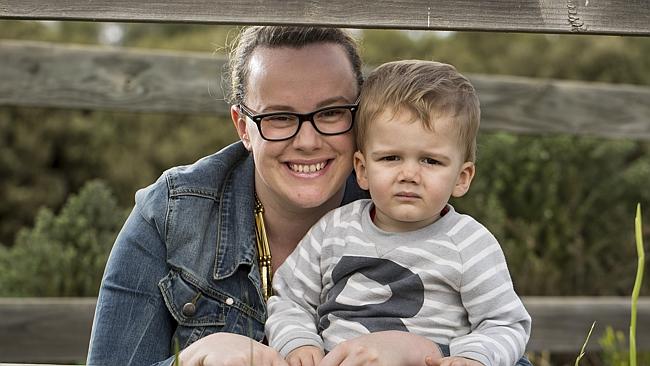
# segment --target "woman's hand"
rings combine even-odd
[[[277,351],[248,337],[231,333],[215,333],[200,339],[193,343],[181,352],[179,356],[180,361],[183,366],[248,366],[252,365],[259,366],[289,366]]]
[[[324,357],[319,366],[422,366],[426,357],[437,359],[442,357],[439,347],[433,342],[423,337],[411,333],[399,331],[382,331],[361,336],[341,343]]]

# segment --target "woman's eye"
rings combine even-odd
[[[287,115],[273,115],[275,116],[271,116],[265,117],[265,121],[266,120],[274,122],[284,122],[292,120],[292,117]]]
[[[340,116],[344,113],[339,109],[332,109],[334,110],[329,110],[321,112],[319,115],[319,117],[328,118],[335,118]]]

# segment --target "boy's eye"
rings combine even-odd
[[[399,158],[396,156],[392,155],[390,156],[386,156],[381,158],[381,160],[388,161],[397,161]]]
[[[426,164],[433,165],[437,165],[441,164],[438,160],[431,158],[424,158],[423,161]]]

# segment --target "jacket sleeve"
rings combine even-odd
[[[476,360],[487,366],[510,366],[515,364],[524,353],[531,329],[531,319],[522,302],[515,292],[501,247],[496,240],[485,228],[481,226],[482,235],[476,235],[479,239],[462,250],[463,272],[460,291],[463,304],[467,311],[471,329],[469,334],[453,339],[450,344],[451,355],[464,357]]]
[[[319,306],[322,288],[320,263],[321,249],[324,223],[322,219],[311,229],[276,272],[273,279],[273,285],[274,295],[268,300],[268,308],[269,316],[266,323],[265,330],[270,345],[285,357],[293,350],[301,346],[311,345],[323,349],[323,342],[317,331],[317,307]]]
[[[165,276],[169,270],[166,264],[166,249],[163,241],[167,200],[167,185],[162,179],[153,185],[137,193],[135,206],[121,230],[111,251],[101,284],[94,318],[87,362],[90,365],[127,365],[172,364],[171,343],[175,325],[166,307],[158,286],[159,280]]]

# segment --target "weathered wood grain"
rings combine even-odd
[[[0,362],[42,362],[69,363],[83,361],[86,357],[96,300],[92,298],[0,298]],[[593,321],[598,322],[588,346],[589,351],[601,348],[597,341],[609,324],[627,335],[629,325],[630,303],[629,298],[615,297],[524,297],[523,301],[533,320],[533,329],[531,339],[527,348],[528,352],[547,350],[558,352],[578,352]],[[641,298],[638,305],[637,346],[639,350],[650,351],[650,298]]]
[[[151,2],[135,0],[95,0],[91,1],[71,0],[46,1],[38,0],[5,0],[0,3],[0,18],[19,19],[149,22],[186,22],[228,24],[288,24],[338,26],[356,28],[378,28],[503,31],[522,32],[650,35],[650,3],[646,0],[442,0],[435,1],[416,0],[354,1],[340,0],[314,1],[292,0],[223,0],[219,1],[197,0],[179,0],[160,2]]]
[[[527,78],[469,75],[478,92],[482,111],[481,121],[483,129],[535,134],[559,133],[598,136],[613,138],[650,139],[650,88],[640,86],[537,79]]]
[[[227,115],[229,107],[224,101],[221,77],[225,61],[218,56],[202,53],[142,51],[82,46],[68,46],[34,42],[0,41],[0,105],[8,105],[159,112],[218,114]],[[470,75],[479,93],[482,105],[482,129],[487,130],[498,130],[529,134],[564,133],[619,138],[650,139],[650,87],[535,79],[515,77]]]
[[[629,333],[631,303],[629,298],[615,297],[525,297],[523,301],[533,320],[532,334],[528,346],[529,351],[551,350],[555,352],[565,352],[577,354],[584,342],[591,326],[595,320],[596,324],[588,345],[587,350],[597,350],[601,348],[598,341],[604,333],[607,326],[612,326],[614,330],[622,331],[627,340]],[[639,350],[650,351],[650,296],[639,299],[637,317],[637,346]]]
[[[189,53],[124,51],[118,48],[84,47],[68,46],[34,42],[0,41],[0,105],[14,105],[140,111],[172,111],[182,113],[226,113],[227,107],[224,102],[220,82],[220,74],[225,60],[206,54]]]
[[[0,362],[53,362],[68,363],[85,362],[96,301],[96,298],[0,298]]]

